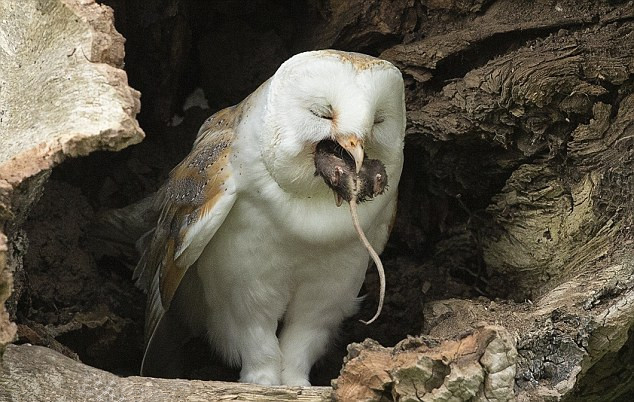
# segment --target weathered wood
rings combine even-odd
[[[25,251],[25,242],[20,227],[33,203],[40,197],[51,168],[67,158],[85,155],[96,150],[118,150],[142,140],[144,134],[135,118],[140,108],[139,93],[127,85],[127,77],[123,69],[123,37],[114,30],[112,10],[91,1],[67,0],[50,1],[0,1],[0,116],[0,223],[9,236],[8,240],[2,235],[0,250],[0,350],[15,335],[15,326],[8,321],[3,302],[7,297],[7,291],[13,287],[12,272],[21,273],[21,258]],[[20,287],[17,282],[15,292],[19,294]]]
[[[521,298],[535,297],[548,289],[540,286],[548,280],[552,285],[594,258],[614,240],[618,230],[598,236],[604,225],[626,225],[627,214],[611,220],[614,209],[604,211],[598,204],[618,174],[627,189],[617,190],[626,211],[631,210],[633,183],[627,179],[633,162],[626,149],[632,141],[632,107],[634,96],[607,88],[621,85],[632,76],[631,61],[634,57],[634,24],[626,22],[620,26],[612,25],[575,34],[563,32],[499,58],[471,71],[462,79],[447,85],[435,99],[410,113],[412,141],[432,136],[442,141],[456,141],[457,147],[480,142],[488,148],[487,154],[479,153],[469,157],[475,166],[483,163],[477,159],[490,158],[510,174],[505,185],[492,198],[485,212],[494,219],[478,231],[484,260],[488,266],[516,278]],[[467,190],[478,181],[459,178]],[[605,103],[605,98],[613,98],[614,107]],[[437,169],[454,169],[451,165]],[[452,174],[462,175],[460,168]],[[503,164],[514,165],[511,170]],[[496,174],[491,170],[483,175]]]
[[[425,401],[446,400],[451,396],[464,400],[507,400],[534,401],[565,395],[572,400],[581,396],[591,398],[592,381],[608,382],[609,375],[593,369],[595,365],[604,367],[603,359],[612,363],[619,351],[631,345],[630,332],[634,324],[634,262],[630,259],[623,264],[615,265],[597,271],[595,275],[581,274],[531,303],[520,303],[451,299],[427,303],[425,307],[426,336],[419,339],[408,339],[393,348],[384,348],[371,341],[349,346],[347,360],[335,386],[335,395],[342,400],[374,400],[389,394],[393,400],[420,399]],[[617,371],[625,384],[593,394],[596,400],[610,400],[634,388],[634,361],[606,371],[612,375]],[[488,354],[490,346],[497,352],[492,360]],[[489,327],[497,323],[504,327]]]
[[[65,157],[85,155],[94,150],[119,150],[142,139],[143,133],[134,117],[140,110],[139,93],[128,87],[126,74],[121,68],[123,64],[123,37],[114,30],[112,11],[91,1],[59,0],[55,1],[3,1],[0,6],[3,22],[0,28],[0,82],[2,89],[0,96],[0,142],[0,178],[14,185],[62,161]]]
[[[489,23],[500,18],[500,9],[505,9],[507,17],[514,14],[513,5],[529,16],[536,16],[544,3],[498,2],[482,16],[458,30],[389,49],[382,56],[395,59],[412,78],[409,138],[412,153],[425,161],[419,174],[428,176],[436,193],[402,217],[401,230],[408,234],[417,232],[410,214],[427,209],[432,213],[455,199],[468,213],[443,227],[450,235],[435,251],[441,255],[465,255],[447,262],[481,258],[490,275],[482,281],[483,292],[511,299],[501,303],[472,300],[442,300],[425,304],[425,332],[443,339],[485,323],[502,323],[509,332],[516,334],[518,354],[516,388],[519,400],[540,400],[550,398],[604,400],[624,395],[634,390],[632,364],[620,362],[618,373],[625,381],[610,386],[599,368],[617,362],[619,352],[627,357],[633,329],[634,243],[631,227],[634,221],[634,155],[634,113],[632,88],[634,49],[633,3],[612,11],[597,9],[594,19],[619,23],[602,23],[584,30],[562,30],[490,60],[430,93],[429,85],[443,67],[485,45],[488,38],[507,30],[552,29],[563,23],[562,17],[571,18],[569,25],[589,22],[568,3],[559,3],[565,14],[542,15],[525,22],[522,16],[506,25]],[[466,206],[479,197],[489,200],[484,208],[473,210]],[[592,382],[601,378],[603,391],[593,390]],[[406,181],[400,192],[416,192],[414,188]],[[456,35],[469,40],[456,44]]]
[[[454,64],[457,59],[464,57],[470,58],[477,49],[484,48],[493,55],[504,50],[504,40],[495,43],[495,38],[504,38],[519,34],[529,37],[556,32],[563,28],[569,29],[589,24],[599,19],[605,22],[630,19],[633,15],[634,9],[626,8],[616,13],[610,13],[600,9],[590,10],[582,6],[577,8],[572,1],[555,4],[539,1],[529,3],[517,0],[503,1],[493,2],[480,17],[468,23],[435,27],[441,31],[421,40],[397,45],[383,52],[380,56],[392,61],[417,82],[424,83],[432,80],[436,74],[450,74],[455,76],[465,68]],[[443,68],[448,64],[452,64],[456,71],[438,71]],[[488,40],[494,42],[491,46],[487,45]]]
[[[316,401],[331,401],[331,389],[327,387],[268,387],[246,384],[209,381],[168,380],[143,377],[133,377],[121,378],[110,373],[87,366],[44,347],[27,345],[9,345],[0,364],[0,400],[5,401],[140,401],[214,401],[227,400]]]
[[[336,398],[343,401],[365,401],[378,400],[383,396],[390,397],[394,400],[417,400],[428,401],[437,400],[509,401],[514,399],[514,383],[517,355],[512,336],[503,327],[488,326],[478,328],[469,333],[461,334],[457,339],[441,340],[430,338],[408,338],[392,348],[385,348],[370,340],[360,344],[353,344],[348,347],[349,357],[340,376],[334,385]]]
[[[8,249],[6,236],[2,233],[0,233],[0,359],[1,359],[4,346],[13,340],[16,334],[17,326],[10,321],[8,312],[6,311],[4,303],[11,296],[13,282],[11,274],[7,268],[6,259]]]
[[[424,11],[418,2],[411,0],[392,1],[388,2],[379,0],[363,1],[330,0],[326,1],[311,1],[312,20],[300,21],[299,31],[302,33],[295,40],[295,47],[302,48],[320,48],[329,47],[343,49],[353,49],[372,52],[400,42],[404,36],[414,34],[417,22]],[[316,13],[320,17],[314,19]]]

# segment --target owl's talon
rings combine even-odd
[[[300,374],[294,373],[290,373],[282,372],[282,383],[287,386],[300,386],[304,387],[311,386],[309,380]]]
[[[240,376],[240,382],[274,386],[275,385],[281,385],[280,374],[276,369],[272,368],[262,368],[255,371],[250,371],[246,373],[242,373],[246,370],[243,369]]]

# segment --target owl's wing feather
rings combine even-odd
[[[161,213],[155,228],[145,236],[145,246],[134,275],[138,280],[138,285],[148,291],[148,301],[145,330],[146,336],[146,355],[158,325],[168,309],[176,291],[188,268],[196,261],[225,219],[234,204],[236,197],[236,187],[233,179],[230,161],[238,111],[233,107],[218,112],[205,122],[200,131],[194,147],[188,156],[172,170],[164,187],[157,193],[161,204]]]

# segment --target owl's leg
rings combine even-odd
[[[280,348],[276,335],[277,319],[266,318],[261,314],[250,314],[247,309],[234,309],[236,305],[232,305],[230,309],[223,310],[218,303],[215,310],[208,315],[207,329],[210,344],[223,358],[227,364],[234,366],[241,365],[239,382],[267,385],[281,385],[281,367],[282,361]]]
[[[266,296],[277,294],[262,283],[257,281],[242,283],[238,286],[221,283],[222,275],[217,275],[213,284],[205,294],[208,308],[206,315],[206,327],[210,344],[224,359],[229,364],[235,366],[241,365],[239,382],[254,383],[265,385],[281,385],[281,353],[276,333],[279,319],[284,311],[286,301]]]
[[[343,319],[353,314],[358,309],[358,301],[356,297],[360,284],[353,283],[346,289],[341,289],[343,283],[317,285],[309,283],[297,289],[285,317],[284,326],[280,335],[280,346],[282,353],[282,384],[293,386],[310,386],[309,377],[310,371],[314,363],[323,355],[329,342]]]
[[[274,324],[270,322],[253,322],[240,330],[242,332],[237,336],[241,336],[239,350],[242,366],[240,374],[240,382],[251,383],[255,383],[265,385],[281,385],[281,366],[282,362],[281,353],[276,335],[277,320]]]
[[[223,358],[225,362],[233,366],[241,365],[239,382],[267,385],[281,385],[281,367],[282,361],[280,348],[276,333],[278,322],[277,318],[264,313],[253,306],[244,305],[244,300],[234,299],[232,303],[227,301],[228,297],[223,305],[220,299],[216,301],[215,308],[209,311],[207,318],[207,330],[210,344]]]
[[[279,319],[283,316],[290,297],[287,282],[287,271],[278,268],[279,264],[269,261],[264,264],[261,255],[268,255],[258,232],[240,232],[234,236],[229,232],[223,232],[221,236],[207,247],[197,262],[197,272],[204,290],[205,306],[205,324],[210,344],[226,362],[234,366],[241,366],[239,381],[267,385],[281,385],[281,371],[282,357],[276,333]]]
[[[337,325],[335,325],[307,328],[298,323],[296,325],[292,325],[285,331],[280,341],[283,355],[283,363],[281,379],[282,384],[290,386],[310,386],[309,375],[312,366],[315,362],[324,352],[331,336]]]

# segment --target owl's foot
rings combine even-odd
[[[281,380],[282,378],[282,384],[289,386],[309,386],[311,385],[309,381],[303,373],[285,369],[282,372]]]
[[[251,370],[243,367],[241,371],[240,378],[240,382],[247,383],[251,383],[263,385],[281,385],[280,375],[279,370],[275,367],[263,367]]]

